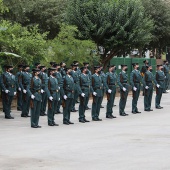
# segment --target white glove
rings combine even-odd
[[[63,96],[66,101],[67,97],[67,96],[65,95]]]
[[[45,92],[42,88],[41,91],[41,93],[44,93]]]
[[[109,89],[108,92],[109,93],[111,93],[113,91]]]
[[[50,95],[49,100],[53,101],[53,97],[51,96]]]
[[[148,85],[147,87],[146,85],[145,89],[149,89]]]
[[[9,90],[5,90],[5,92],[6,94],[10,92]]]
[[[31,95],[31,99],[34,99],[36,97],[33,95]]]
[[[25,93],[26,95],[27,92],[24,88],[23,93]]]
[[[95,92],[93,92],[93,95],[96,96],[98,94]]]
[[[57,88],[60,90],[60,87]]]
[[[60,101],[60,98],[57,100]]]
[[[85,97],[85,94],[83,93],[80,94],[82,95],[80,96]]]
[[[165,77],[166,79],[166,76]]]
[[[16,92],[14,92],[14,95],[16,95]]]
[[[160,86],[159,84],[156,85],[158,89]]]
[[[18,91],[21,91],[21,88],[19,86]]]
[[[136,91],[138,89],[135,87],[133,87],[133,90]]]
[[[123,88],[124,93],[126,90],[127,89],[123,87]]]

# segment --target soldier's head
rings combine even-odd
[[[87,62],[85,62],[83,63],[84,67],[88,67],[87,68],[89,67],[89,63]]]
[[[152,67],[153,66],[149,65],[145,67],[147,68],[146,69],[151,72],[153,71]]]
[[[40,66],[39,68],[41,72],[46,72],[47,71],[46,66]]]
[[[127,65],[121,65],[122,70],[126,72],[128,71],[128,69]]]
[[[30,66],[28,65],[24,65],[23,67],[23,71],[28,72],[30,72]]]
[[[94,66],[94,72],[99,75],[101,74],[101,71],[100,66]]]
[[[66,67],[66,63],[65,62],[61,62],[60,65],[63,69],[64,68]]]
[[[32,70],[33,76],[38,76],[40,72],[40,69],[35,68],[33,69]]]
[[[60,68],[61,70],[60,64],[57,64],[57,63],[52,66],[55,68],[56,68],[56,72],[60,72]]]
[[[71,73],[72,69],[70,68],[65,68],[65,71],[67,75],[71,75]]]
[[[82,73],[87,74],[88,74],[88,70],[87,67],[82,67],[81,70]]]
[[[101,71],[105,70],[103,69],[103,65],[98,66],[100,67],[100,71]]]
[[[79,66],[79,62],[77,61],[73,61],[73,64],[77,65],[77,68]]]
[[[51,68],[48,69],[49,75],[54,76],[55,76],[55,74],[56,68],[51,67]]]
[[[13,73],[13,66],[11,65],[6,65],[6,71],[10,73]]]
[[[157,65],[157,70],[162,70],[163,72],[163,65]]]
[[[72,65],[71,63],[72,70],[77,71],[77,69],[78,65],[73,63]]]
[[[115,72],[116,70],[116,66],[114,65],[109,65],[107,66],[109,70],[109,72]]]
[[[38,62],[34,64],[35,68],[38,68],[42,65]]]
[[[168,60],[165,60],[164,63],[165,65],[169,65],[169,64]]]
[[[23,65],[21,64],[18,65],[18,70],[21,71],[23,70]]]
[[[144,60],[143,62],[146,66],[147,64],[148,66],[149,62],[148,60]]]
[[[135,70],[139,70],[140,68],[138,63],[133,63],[132,65]]]

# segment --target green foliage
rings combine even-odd
[[[138,0],[79,0],[71,0],[67,12],[67,20],[69,24],[76,25],[81,33],[78,38],[85,39],[90,39],[94,41],[98,46],[103,46],[105,49],[105,53],[101,57],[102,62],[106,65],[113,56],[113,55],[122,54],[134,48],[138,48],[147,44],[151,41],[152,36],[151,31],[153,27],[153,22],[145,15],[145,11],[140,1]],[[107,54],[110,50],[110,54],[108,56]]]
[[[69,65],[71,64],[73,60],[77,60],[81,62],[79,63],[83,63],[84,61],[93,62],[93,60],[95,60],[99,59],[96,55],[95,58],[92,54],[91,56],[91,51],[96,49],[96,45],[90,40],[79,40],[75,38],[78,33],[79,35],[79,33],[76,27],[63,24],[61,27],[61,30],[57,37],[55,39],[48,42],[49,46],[46,56],[48,56],[44,62],[44,65],[46,62],[55,61],[59,63],[59,62],[64,61]]]
[[[3,0],[0,0],[0,15],[9,10],[8,9],[5,5],[4,6]]]
[[[21,58],[15,58],[15,60],[7,60],[9,64],[14,64],[14,65],[18,63],[26,63],[30,64],[35,61],[37,61],[43,58],[44,58],[46,43],[46,39],[45,41],[46,35],[47,34],[40,34],[38,29],[37,26],[29,28],[23,27],[19,24],[15,23],[15,25],[8,21],[2,20],[0,23],[0,27],[4,29],[0,30],[0,51],[5,52],[11,52],[19,55],[23,57]]]

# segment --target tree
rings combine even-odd
[[[47,37],[53,39],[59,32],[59,25],[62,20],[64,16],[64,13],[67,3],[68,0],[47,0],[49,1],[43,0],[16,0],[4,0],[4,2],[9,9],[9,13],[5,13],[4,18],[13,21],[20,23],[22,26],[39,25],[39,28],[42,33],[47,32],[49,33]]]
[[[70,0],[67,10],[67,15],[66,19],[69,24],[77,26],[77,27],[81,34],[77,36],[81,39],[90,39],[96,43],[98,47],[101,46],[105,49],[103,54],[101,54],[101,62],[106,66],[113,56],[127,52],[135,48],[143,47],[145,44],[149,44],[152,38],[151,32],[153,28],[153,24],[152,20],[145,15],[145,11],[142,4],[139,0]]]

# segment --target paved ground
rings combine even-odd
[[[46,117],[40,117],[40,124],[44,127],[41,129],[31,129],[29,119],[20,118],[20,113],[15,111],[14,112],[15,120],[5,120],[3,114],[0,114],[0,170],[82,170],[151,170],[170,170],[170,94],[164,94],[162,102],[163,110],[154,110],[154,112],[143,112],[143,98],[141,95],[139,102],[139,109],[143,114],[133,115],[131,113],[131,96],[128,99],[126,112],[131,114],[127,117],[119,117],[118,112],[118,106],[119,98],[116,98],[116,102],[117,106],[114,109],[115,115],[119,118],[112,120],[107,120],[105,117],[105,108],[101,110],[101,114],[102,122],[92,122],[84,124],[80,124],[77,119],[78,117],[77,113],[72,113],[71,119],[76,125],[62,125],[62,115],[56,115],[56,122],[61,125],[58,127],[48,127]],[[91,120],[90,111],[87,111],[87,119]],[[102,103],[105,107],[106,100]]]

